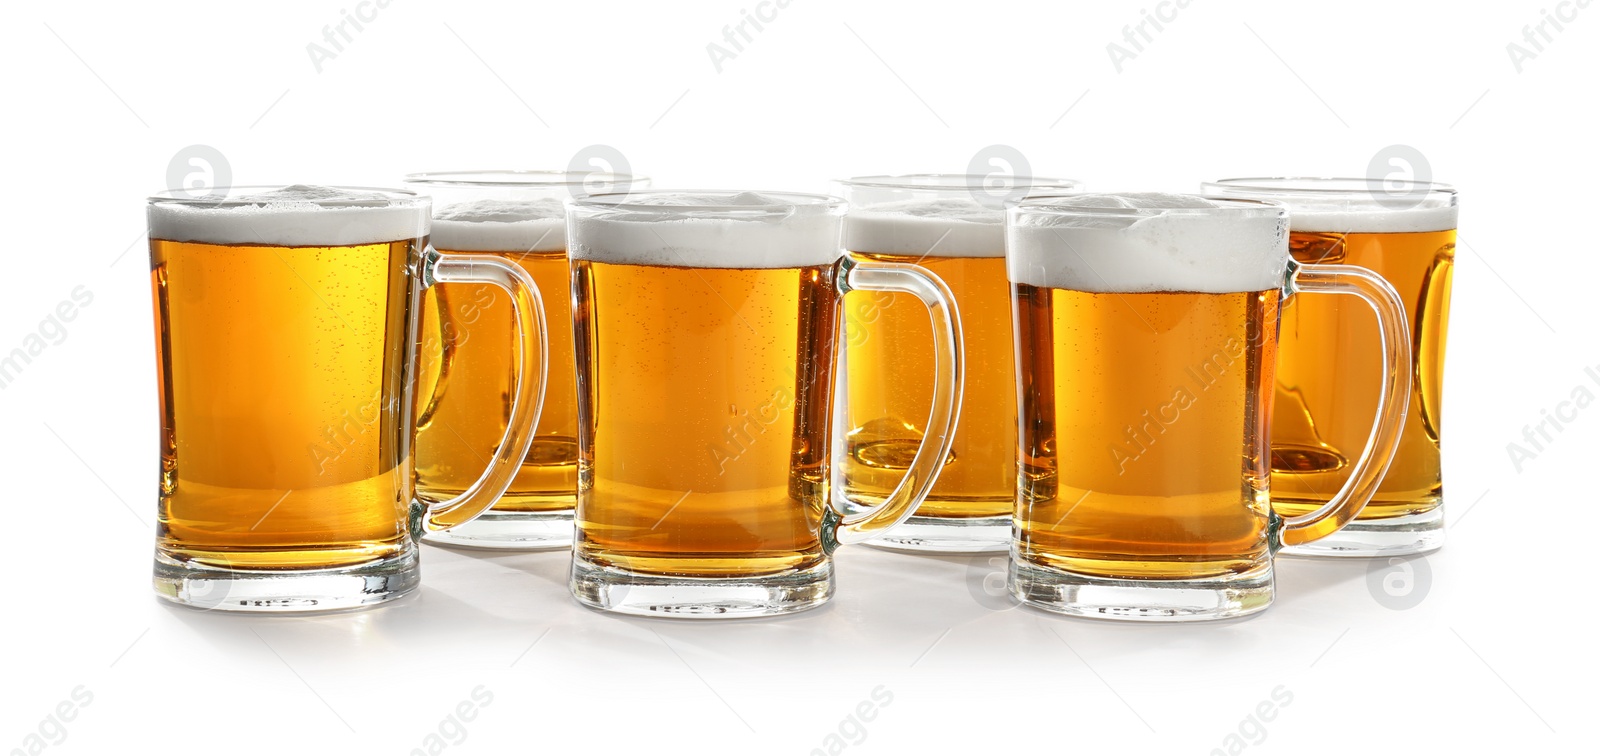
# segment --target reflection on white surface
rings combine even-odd
[[[1278,602],[1259,617],[1217,623],[1166,625],[1070,619],[993,600],[981,587],[998,566],[986,557],[937,557],[849,547],[839,554],[839,588],[834,602],[815,611],[767,619],[711,621],[625,617],[584,609],[565,590],[567,553],[507,554],[428,547],[424,554],[424,587],[412,596],[372,610],[300,617],[258,617],[194,611],[150,600],[131,607],[148,617],[152,630],[120,662],[123,673],[181,680],[193,710],[208,712],[193,726],[222,736],[262,707],[290,713],[297,727],[334,742],[353,737],[403,752],[420,744],[505,736],[532,738],[570,722],[614,721],[589,735],[622,750],[659,750],[652,727],[678,732],[689,722],[730,747],[799,751],[883,741],[940,749],[939,724],[956,715],[992,717],[994,727],[1092,728],[1122,733],[1136,743],[1206,750],[1231,740],[1314,732],[1333,691],[1403,688],[1405,676],[1458,676],[1478,690],[1482,673],[1441,627],[1439,595],[1403,612],[1386,608],[1369,592],[1366,561],[1278,560]],[[1272,706],[1270,723],[1252,714],[1264,699]],[[1291,706],[1273,702],[1273,692],[1295,696]],[[138,679],[122,676],[118,685],[137,691]],[[1428,558],[1448,565],[1449,550]],[[1527,715],[1502,705],[1501,716]]]

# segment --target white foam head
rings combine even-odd
[[[553,196],[529,200],[483,199],[447,205],[435,211],[431,239],[433,246],[446,251],[554,252],[566,250],[565,210],[561,201]]]
[[[1290,223],[1292,231],[1349,233],[1353,232],[1374,233],[1404,233],[1455,230],[1458,220],[1458,208],[1454,205],[1430,207],[1422,206],[1395,208],[1305,204],[1290,202]]]
[[[1286,214],[1281,206],[1252,202],[1207,199],[1196,196],[1153,193],[1095,194],[1025,200],[1008,209],[1007,243],[1008,277],[1015,283],[1092,292],[1189,292],[1220,293],[1261,291],[1282,288],[1288,259]]]
[[[1203,184],[1203,192],[1208,196],[1281,202],[1289,208],[1291,231],[1333,233],[1404,233],[1454,230],[1457,226],[1458,210],[1454,188],[1446,184],[1411,182],[1390,186],[1381,180],[1326,178],[1264,178],[1260,179],[1230,179]]]
[[[569,254],[572,259],[640,265],[717,268],[788,268],[831,264],[841,255],[840,240],[843,201],[835,197],[789,193],[648,191],[621,195],[598,195],[576,199],[568,204]]]
[[[845,248],[853,252],[926,257],[1004,257],[1004,210],[999,201],[986,191],[986,183],[992,176],[930,173],[901,175],[863,176],[837,182],[850,204],[845,221]],[[1034,193],[1066,194],[1080,191],[1080,183],[1072,180],[1023,176],[1011,178],[1011,190],[1019,194]]]
[[[426,236],[429,231],[429,201],[407,192],[298,185],[214,199],[153,198],[148,208],[149,235],[154,239],[221,244],[249,244],[291,247],[338,246],[392,242]]]
[[[988,208],[969,198],[948,197],[936,199],[912,199],[851,208],[845,218],[844,247],[854,252],[935,257],[1000,257],[1004,255],[1004,212],[998,208]]]

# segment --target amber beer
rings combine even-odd
[[[1279,403],[1273,426],[1274,498],[1284,513],[1298,515],[1316,508],[1344,482],[1352,455],[1365,441],[1362,425],[1370,419],[1377,405],[1374,387],[1364,378],[1376,371],[1370,312],[1326,297],[1293,302],[1285,310],[1278,383]],[[1291,215],[1290,253],[1300,261],[1358,265],[1375,270],[1408,296],[1407,311],[1415,326],[1416,393],[1408,413],[1399,451],[1380,489],[1358,519],[1377,520],[1427,513],[1441,505],[1442,487],[1439,429],[1443,363],[1456,235],[1455,229],[1414,232],[1297,231]]]
[[[1395,197],[1366,180],[1310,179],[1239,179],[1207,184],[1208,194],[1278,200],[1290,206],[1290,251],[1296,261],[1366,267],[1380,274],[1402,294],[1413,331],[1414,386],[1399,450],[1378,491],[1355,523],[1335,537],[1296,552],[1351,556],[1424,552],[1440,547],[1443,537],[1440,434],[1442,381],[1455,248],[1457,210],[1454,191],[1437,184],[1403,184]],[[1285,309],[1272,437],[1274,505],[1286,515],[1300,515],[1320,507],[1346,481],[1378,403],[1370,377],[1379,369],[1375,353],[1373,318],[1368,308],[1333,297],[1294,299]]]
[[[410,212],[342,210],[363,225],[321,239],[299,238],[291,220],[242,216],[232,223],[190,218],[175,211],[152,211],[151,266],[161,375],[162,464],[157,552],[172,560],[226,568],[309,569],[353,566],[403,555],[411,549],[405,522],[411,499],[411,443],[405,432],[403,397],[412,375],[409,323],[412,303],[407,267],[418,259],[427,219]]]
[[[1011,513],[1016,491],[1016,388],[1010,292],[1005,273],[1003,213],[999,205],[979,203],[977,188],[982,177],[942,174],[860,177],[840,182],[851,205],[845,224],[845,247],[854,259],[920,266],[943,281],[958,301],[966,343],[966,386],[952,450],[930,495],[912,519],[876,543],[902,549],[963,552],[1004,551],[1010,539]],[[855,502],[880,502],[898,484],[922,438],[929,413],[934,356],[928,347],[932,334],[927,314],[912,296],[892,293],[857,292],[846,295],[845,339],[849,368],[842,413],[843,454],[838,471],[843,498]],[[1077,181],[1018,177],[1021,192],[1076,192]]]
[[[418,253],[416,238],[332,247],[214,244],[151,239],[157,329],[162,337],[160,365],[184,364],[172,374],[171,391],[162,397],[163,443],[158,547],[179,559],[240,566],[302,569],[356,564],[404,552],[403,512],[409,505],[409,440],[395,431],[403,407],[382,397],[398,397],[408,379],[406,263]],[[236,321],[215,316],[215,308],[232,306],[251,311],[258,327],[241,331]],[[251,281],[212,292],[205,282]],[[284,375],[290,360],[308,366],[302,374]],[[239,456],[241,446],[272,452]],[[264,403],[275,409],[269,416],[259,412]]]
[[[1099,578],[1202,579],[1249,572],[1267,557],[1268,468],[1266,458],[1239,452],[1265,447],[1274,361],[1278,290],[1230,292],[1088,292],[1018,283],[1015,288],[1018,342],[1032,386],[1024,395],[1022,470],[1017,516],[1022,549],[1042,564]]]
[[[836,291],[832,264],[760,269],[646,265],[577,260],[574,271],[580,358],[593,379],[579,398],[586,408],[580,433],[592,441],[582,464],[594,473],[586,482],[579,519],[580,551],[587,560],[638,572],[706,577],[722,574],[759,575],[817,567],[825,557],[819,535],[827,488],[830,361],[812,358],[832,353],[835,336]],[[709,374],[706,365],[727,366]]]
[[[918,510],[918,518],[1008,518],[1015,490],[1015,367],[1012,357],[1010,292],[1005,282],[1003,249],[997,256],[923,258],[911,255],[850,251],[855,258],[878,262],[920,265],[948,284],[960,302],[963,330],[967,334],[968,386],[960,413],[955,445],[931,497]],[[897,485],[924,433],[933,372],[928,317],[914,302],[906,304],[895,294],[862,292],[851,297],[860,300],[856,307],[847,307],[848,361],[853,367],[848,385],[849,427],[842,464],[846,496],[863,501],[880,501]]]
[[[487,284],[447,285],[432,287],[424,294],[420,357],[424,388],[432,388],[419,417],[417,443],[417,488],[419,497],[432,502],[458,495],[475,481],[485,458],[499,442],[509,417],[507,402],[515,372],[517,337],[505,292]],[[563,212],[560,200],[548,198],[538,202],[447,206],[436,210],[431,240],[438,251],[491,253],[503,257],[525,270],[543,292],[547,320],[553,324],[548,343],[552,364],[543,413],[530,451],[513,483],[492,512],[570,512],[576,493],[575,395],[572,356],[571,316]]]
[[[833,591],[832,552],[841,545],[877,537],[909,516],[932,486],[947,448],[961,391],[959,322],[936,281],[917,268],[840,261],[841,199],[819,195],[731,192],[643,192],[631,198],[599,194],[569,204],[578,387],[579,488],[571,585],[574,597],[590,607],[635,614],[697,617],[769,615],[802,610],[825,603]],[[831,506],[833,397],[841,295],[852,288],[914,292],[930,314],[938,374],[931,382],[931,441],[916,445],[902,485],[877,505],[846,513]]]
[[[512,267],[494,260],[440,256],[427,250],[429,201],[410,192],[295,186],[265,191],[239,189],[215,198],[190,198],[175,192],[149,200],[151,271],[160,386],[161,447],[155,583],[158,595],[187,606],[246,611],[299,611],[356,607],[396,598],[418,585],[416,536],[461,523],[486,510],[510,480],[510,461],[525,452],[527,433],[514,433],[486,454],[482,479],[459,498],[431,505],[414,499],[412,439],[414,410],[416,313],[428,282],[493,283],[515,300],[519,334],[536,335],[535,294]],[[513,416],[530,425],[536,417],[538,338],[530,338],[512,387]]]
[[[1008,212],[1008,274],[1013,282],[1018,358],[1020,465],[1010,583],[1014,597],[1044,609],[1083,616],[1149,620],[1217,619],[1259,612],[1273,599],[1272,554],[1277,546],[1308,543],[1335,531],[1359,512],[1392,457],[1405,404],[1405,325],[1397,294],[1369,270],[1313,265],[1291,271],[1287,245],[1287,212],[1278,205],[1182,195],[1126,194],[1024,200]],[[1286,292],[1353,294],[1374,304],[1384,330],[1376,341],[1384,413],[1347,486],[1310,516],[1284,520],[1273,513],[1269,448],[1281,301]]]

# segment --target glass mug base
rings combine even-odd
[[[162,599],[199,610],[266,613],[322,612],[357,608],[390,601],[409,593],[421,583],[417,546],[408,541],[402,553],[362,565],[332,569],[306,570],[240,570],[210,567],[178,562],[158,553],[154,565],[154,589]]]
[[[693,577],[648,575],[594,563],[577,554],[573,557],[570,584],[574,597],[585,606],[630,615],[687,618],[731,618],[772,616],[807,610],[824,604],[832,595],[834,582],[832,560],[825,560],[818,566],[786,574],[749,577]]]
[[[1247,616],[1266,609],[1273,599],[1273,580],[1270,561],[1245,572],[1210,578],[1165,581],[1109,579],[1084,575],[1022,562],[1013,555],[1008,575],[1008,587],[1013,597],[1025,605],[1056,613],[1089,618],[1152,622],[1206,621]]]
[[[430,533],[423,537],[423,541],[432,545],[459,548],[528,551],[566,549],[572,546],[574,534],[573,511],[569,509],[549,512],[499,512],[491,510],[469,522],[444,531]]]
[[[1337,532],[1310,544],[1284,548],[1280,554],[1297,556],[1361,558],[1379,556],[1402,556],[1432,552],[1442,547],[1446,535],[1442,501],[1441,505],[1427,512],[1399,517],[1369,520],[1355,519]]]
[[[944,553],[1005,553],[1009,550],[1012,532],[1012,518],[1008,516],[982,517],[930,517],[914,515],[882,537],[867,541],[866,545],[900,551]]]

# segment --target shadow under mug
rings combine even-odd
[[[1138,620],[1199,620],[1246,615],[1267,608],[1273,596],[1273,553],[1328,536],[1353,519],[1371,498],[1395,454],[1411,381],[1407,322],[1399,296],[1379,275],[1360,267],[1296,263],[1288,255],[1286,209],[1274,203],[1135,193],[1021,200],[1008,210],[1007,254],[1017,325],[1021,452],[1016,522],[1009,578],[1012,595],[1027,605],[1078,616]],[[1272,509],[1269,437],[1281,309],[1287,298],[1326,293],[1355,296],[1376,311],[1381,364],[1375,422],[1344,486],[1313,512],[1287,518]]]
[[[148,214],[161,415],[160,486],[154,583],[158,596],[202,609],[266,612],[344,609],[388,601],[413,589],[419,582],[417,538],[467,521],[488,509],[508,486],[528,448],[543,398],[545,328],[538,289],[524,271],[492,254],[441,255],[428,245],[430,200],[408,192],[380,189],[296,186],[227,188],[199,198],[175,191],[149,198]],[[439,282],[491,284],[509,295],[520,336],[510,424],[482,475],[458,497],[430,505],[415,500],[412,457],[417,321],[423,290]]]
[[[692,617],[747,617],[788,613],[820,605],[831,596],[834,584],[831,555],[839,545],[874,538],[908,518],[928,493],[949,450],[963,389],[960,317],[943,282],[917,266],[858,261],[841,255],[842,200],[822,195],[651,191],[578,198],[568,205],[578,372],[579,488],[570,589],[588,607],[632,614]],[[876,506],[843,513],[830,502],[834,382],[843,295],[854,290],[901,292],[918,298],[931,316],[935,375],[926,432],[898,485]]]

